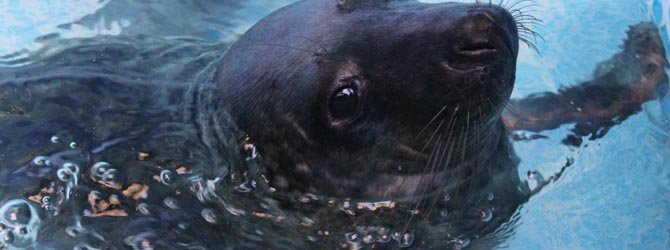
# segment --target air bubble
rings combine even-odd
[[[66,234],[70,235],[69,236],[74,238],[79,236],[81,233],[81,231],[78,226],[70,226],[65,229]]]
[[[346,233],[345,236],[346,241],[350,243],[357,243],[361,240],[357,233],[353,232],[349,232],[351,233]]]
[[[493,215],[492,211],[488,208],[485,208],[480,210],[480,217],[481,221],[486,222],[492,221]]]
[[[256,148],[255,145],[251,144],[245,144],[244,147],[246,151],[246,155],[245,160],[248,161],[254,160],[254,159],[258,157],[258,153]]]
[[[49,196],[44,196],[42,199],[42,201],[43,205],[47,205],[50,204],[51,200],[51,197]]]
[[[468,247],[470,244],[470,239],[466,238],[459,238],[454,241],[454,249],[462,249]]]
[[[38,156],[33,159],[32,163],[37,166],[42,166],[46,165],[46,161],[49,159],[45,156]]]
[[[50,139],[51,142],[55,144],[58,143],[62,142],[61,141],[61,139],[57,136],[52,136]]]
[[[201,212],[201,216],[208,222],[212,224],[216,224],[217,220],[217,218],[213,210],[209,208],[204,208]]]
[[[383,234],[378,237],[377,242],[382,243],[382,244],[389,243],[392,239],[393,238],[389,235],[387,234]]]
[[[118,171],[115,169],[109,169],[103,174],[102,179],[106,184],[113,185],[117,183],[118,181]]]
[[[527,176],[529,180],[535,180],[539,179],[539,172],[537,171],[533,171],[529,170],[527,173]]]
[[[253,181],[246,181],[242,183],[234,188],[237,192],[245,193],[249,192],[255,188],[256,186],[256,182],[252,180]]]
[[[16,199],[5,202],[0,208],[0,223],[6,226],[2,234],[2,241],[10,240],[13,247],[20,248],[26,248],[35,242],[37,235],[36,231],[39,231],[40,221],[38,210],[30,203],[21,199]]]
[[[71,163],[67,162],[69,163],[64,163],[62,166],[62,168],[69,170],[70,172],[74,174],[78,174],[80,170],[79,166],[73,163]]]
[[[98,191],[94,190],[90,192],[89,193],[89,198],[90,196],[93,200],[98,201],[96,200],[101,200],[102,198],[101,193]]]
[[[154,247],[149,239],[149,238],[153,238],[157,236],[153,233],[149,232],[146,232],[135,235],[129,236],[124,239],[125,244],[130,246],[134,249],[154,249]]]
[[[24,235],[28,234],[28,229],[24,226],[20,226],[16,228],[15,227],[15,231],[20,235]]]
[[[363,237],[363,242],[366,244],[370,244],[376,242],[377,240],[376,236],[373,234],[368,234]]]
[[[6,229],[0,232],[0,240],[1,240],[3,244],[11,244],[14,240],[14,235],[12,231],[8,229]]]
[[[166,170],[161,171],[160,176],[160,182],[166,185],[171,185],[175,178],[174,172],[173,174],[172,171],[166,169]]]
[[[440,215],[443,217],[447,217],[449,214],[448,210],[449,209],[445,208],[440,211]]]
[[[67,169],[63,168],[58,169],[57,174],[58,179],[64,182],[69,182],[67,181],[71,180],[72,173]]]
[[[30,208],[28,204],[13,204],[15,205],[6,206],[3,212],[3,219],[10,223],[11,226],[16,226],[23,225],[27,224],[30,220],[32,215]]]
[[[73,141],[74,142],[70,142],[69,147],[70,145],[70,148],[74,149],[78,147],[78,144],[77,143]]]
[[[414,234],[410,233],[405,233],[401,236],[399,237],[398,242],[398,246],[401,248],[405,248],[409,247],[413,244],[414,238]]]
[[[179,207],[176,200],[174,198],[170,197],[166,197],[163,202],[166,207],[173,209],[178,209]]]
[[[104,174],[111,166],[109,163],[105,162],[96,162],[91,168],[91,173],[92,175],[100,177],[104,175]]]
[[[137,208],[139,212],[145,215],[149,215],[150,214],[149,205],[145,203],[140,203]]]
[[[493,193],[489,193],[487,197],[488,200],[491,201],[494,199],[494,194]]]

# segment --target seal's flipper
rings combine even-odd
[[[631,27],[627,33],[628,37],[622,46],[623,50],[608,60],[599,64],[594,74],[594,79],[577,85],[562,89],[555,93],[548,92],[529,95],[525,98],[511,100],[510,104],[503,114],[503,120],[507,128],[511,130],[520,130],[539,131],[553,129],[567,123],[576,123],[573,134],[568,136],[563,142],[568,145],[581,146],[583,136],[589,136],[591,140],[604,136],[610,128],[620,123],[630,116],[640,111],[642,104],[666,93],[668,85],[668,77],[665,71],[668,65],[662,41],[656,26],[650,23],[642,23]]]

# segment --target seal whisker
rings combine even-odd
[[[282,116],[282,120],[283,120],[289,124],[291,128],[293,128],[299,136],[301,138],[309,145],[311,146],[315,145],[314,141],[311,139],[302,126],[300,126],[298,122],[296,122],[294,118],[291,114],[287,114]]]
[[[442,134],[438,135],[438,142],[431,155],[430,160],[427,165],[431,165],[431,174],[434,169],[436,165],[437,159],[439,156],[439,151],[442,146],[443,140],[439,140],[442,136]],[[413,210],[416,211],[422,206],[423,202],[419,202],[423,197],[429,186],[425,185],[421,189],[421,194],[413,198],[412,203],[415,203]],[[410,212],[409,218],[407,219],[403,228],[401,232],[405,233],[414,217],[417,212]],[[419,181],[421,183],[425,177],[425,175],[422,175]]]
[[[452,145],[452,137],[455,125],[455,121],[453,118],[448,127],[449,129],[448,135],[445,143],[447,147],[445,147],[442,156],[438,162],[439,166],[438,170],[435,175],[434,173],[431,178],[431,183],[437,175],[437,173],[441,173],[445,171],[449,164],[454,147],[449,145]],[[429,216],[433,208],[437,201],[439,196],[435,195],[429,204],[429,208],[425,214],[425,216]],[[444,160],[443,162],[445,153],[447,154],[445,162]],[[445,176],[440,176],[440,178],[445,178]],[[422,208],[423,210],[423,205]],[[427,202],[428,205],[428,201]]]
[[[420,152],[423,153],[427,147],[431,144],[435,136],[439,131],[444,122],[443,118],[438,125],[438,126],[432,134],[426,143],[421,149]],[[402,178],[401,182],[398,186],[395,193],[399,193],[402,189],[404,186],[406,178]],[[417,158],[410,167],[408,171],[408,172],[412,172],[416,165],[419,159]],[[433,156],[428,156],[431,157]]]
[[[416,136],[418,137],[419,136],[424,132],[426,128],[432,124],[447,107],[447,105],[444,105],[431,119],[419,132]]]

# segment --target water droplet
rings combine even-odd
[[[308,227],[312,226],[313,224],[314,226],[314,221],[311,219],[307,217],[303,217],[301,220],[300,224],[303,226]]]
[[[28,234],[28,229],[24,226],[20,226],[16,228],[15,227],[15,231],[20,235],[24,235]]]
[[[3,233],[0,239],[7,240],[11,238],[12,246],[18,248],[27,248],[35,242],[40,225],[40,221],[39,212],[34,204],[22,199],[13,199],[5,202],[0,208],[0,219],[7,228],[3,230],[9,231]],[[11,232],[10,236],[6,235]]]
[[[64,182],[68,182],[71,178],[72,174],[69,170],[64,168],[59,168],[57,172],[56,174],[57,174],[58,179]]]
[[[217,218],[213,210],[209,208],[204,208],[201,212],[201,216],[208,222],[214,224],[216,224],[217,220]]]
[[[382,243],[382,244],[389,243],[392,239],[392,237],[388,234],[383,234],[378,237],[377,242]]]
[[[361,240],[357,233],[353,232],[349,232],[351,233],[346,233],[345,236],[346,241],[350,243],[357,243],[361,241]]]
[[[78,147],[78,144],[77,143],[73,141],[74,142],[72,142],[69,144],[70,148],[74,149]]]
[[[108,169],[102,176],[102,180],[106,183],[110,185],[113,185],[117,183],[118,181],[118,172],[117,170],[112,168],[113,169]]]
[[[242,183],[234,188],[237,192],[245,193],[249,192],[255,188],[256,186],[256,182],[252,180],[253,181],[246,181]]]
[[[109,163],[105,162],[96,162],[91,168],[91,174],[93,174],[95,176],[101,177],[111,166]]]
[[[7,204],[8,206],[4,209],[3,219],[10,223],[10,225],[13,224],[13,226],[24,225],[28,224],[32,216],[32,212],[28,204],[24,203],[17,203],[15,204]]]
[[[467,238],[459,238],[454,241],[454,249],[462,249],[468,247],[470,244],[470,240]]]
[[[166,170],[161,171],[160,176],[160,182],[166,185],[171,185],[175,178],[174,172],[173,174],[172,171],[166,169]]]
[[[48,158],[45,156],[38,156],[33,159],[32,163],[37,166],[42,166],[46,165],[46,162]]]
[[[363,237],[363,241],[365,244],[369,244],[373,243],[377,241],[377,237],[373,234],[368,234]]]
[[[14,240],[14,235],[12,231],[8,229],[6,229],[0,232],[0,240],[5,244],[11,244]]]
[[[60,143],[61,141],[61,139],[59,137],[54,135],[54,136],[51,137],[50,141],[55,144],[56,143]]]
[[[409,247],[413,244],[414,238],[414,234],[410,233],[404,233],[398,240],[398,246],[401,248],[405,248]]]
[[[45,205],[48,205],[51,201],[51,197],[47,195],[48,196],[44,196],[42,199],[42,203]]]
[[[443,217],[447,217],[449,214],[448,210],[449,209],[445,208],[440,211],[440,215]]]
[[[179,207],[176,200],[174,198],[170,197],[166,197],[163,202],[166,207],[173,209],[178,209]]]
[[[450,201],[451,199],[451,195],[447,193],[447,195],[446,193],[443,197],[443,201],[446,202]]]
[[[245,152],[246,156],[244,160],[249,161],[253,160],[258,157],[257,149],[256,149],[255,145],[249,143],[244,145]]]
[[[145,203],[140,203],[137,208],[139,212],[145,215],[149,215],[150,214],[149,205]]]
[[[101,199],[102,197],[100,192],[95,190],[92,190],[89,194],[90,198],[91,198],[96,201]]]
[[[486,208],[482,209],[481,208],[479,212],[480,214],[481,221],[485,222],[489,222],[493,218],[493,214],[491,210],[492,209]]]
[[[70,226],[65,229],[66,234],[67,234],[71,237],[78,237],[81,233],[81,231],[78,226]]]

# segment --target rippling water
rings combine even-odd
[[[418,247],[422,245],[486,247],[492,246],[460,235],[447,235],[440,225],[413,225],[406,234],[401,223],[387,223],[416,212],[410,204],[329,199],[309,194],[266,194],[271,191],[259,173],[262,167],[253,147],[223,112],[211,113],[207,94],[214,63],[232,42],[257,20],[292,0],[228,1],[81,1],[0,1],[0,72],[0,240],[5,248],[102,249],[148,248],[215,249],[231,246],[243,248],[280,248],[354,246]],[[560,170],[567,158],[575,161],[559,181],[551,184],[519,209],[512,220],[499,233],[494,247],[518,249],[606,249],[617,248],[670,249],[670,113],[670,99],[646,103],[641,111],[610,131],[606,137],[575,149],[559,143],[572,125],[541,133],[550,138],[515,143],[516,152],[522,160],[519,173],[536,170],[548,176]],[[519,97],[535,92],[548,91],[589,79],[597,63],[618,52],[628,26],[644,21],[654,21],[668,42],[670,7],[661,1],[625,0],[620,1],[539,0],[536,14],[544,23],[537,28],[546,40],[537,42],[540,54],[523,47],[520,53],[516,87],[512,96]],[[482,222],[488,222],[495,213],[482,209]]]

